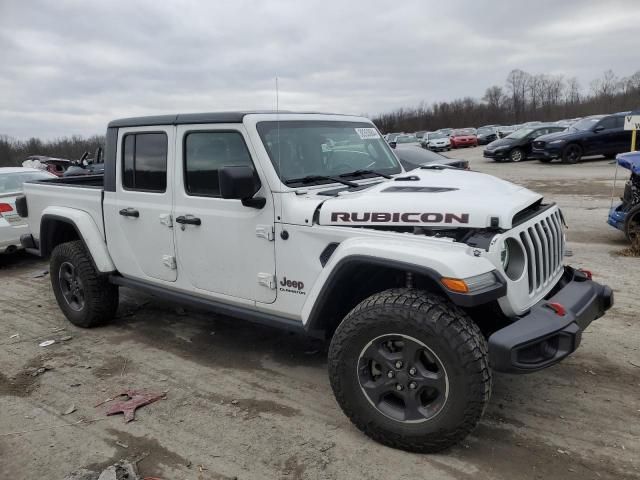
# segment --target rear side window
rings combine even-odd
[[[615,124],[614,128],[624,128],[624,116],[619,116],[615,117]]]
[[[253,166],[250,154],[242,136],[239,132],[228,131],[224,132],[191,132],[186,135],[184,141],[184,155],[185,189],[188,195],[216,197],[220,196],[218,173],[220,169],[226,166]]]
[[[599,122],[598,126],[600,127],[604,127],[604,129],[611,129],[616,128],[616,117],[606,117]]]
[[[124,189],[154,192],[165,192],[167,180],[167,150],[168,140],[165,133],[145,133],[126,134],[123,140],[122,171],[122,181]]]

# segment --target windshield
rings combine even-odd
[[[53,178],[54,176],[46,172],[18,172],[14,173],[0,174],[0,194],[15,193],[22,191],[24,182],[35,180],[40,180]]]
[[[487,128],[479,128],[477,131],[478,134],[490,134],[494,133],[494,132],[493,128],[485,127]]]
[[[586,118],[575,123],[571,125],[571,128],[577,130],[590,130],[594,125],[600,121],[602,117],[594,117],[590,118]]]
[[[398,136],[395,140],[397,144],[413,143],[417,142],[417,138],[415,136],[411,136],[407,135],[408,136]]]
[[[378,171],[388,174],[401,173],[401,167],[389,147],[371,123],[324,121],[267,121],[257,123],[257,130],[273,165],[280,178],[284,182],[309,176],[334,176],[364,169]]]
[[[455,136],[464,136],[475,135],[475,131],[471,129],[460,129],[458,130],[454,130],[452,134],[450,135]]]
[[[506,138],[515,139],[519,139],[523,138],[531,133],[536,129],[533,128],[524,128],[517,130],[507,136]]]
[[[447,138],[447,135],[444,133],[432,133],[428,134],[428,139],[431,140],[443,138]]]

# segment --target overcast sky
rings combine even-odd
[[[376,114],[400,107],[467,96],[481,97],[488,85],[502,84],[511,68],[578,77],[586,91],[591,80],[610,68],[623,77],[640,69],[637,39],[640,32],[640,0],[579,1],[575,0],[497,1],[332,1],[135,1],[0,0],[0,133],[20,138],[102,134],[109,119],[149,114],[275,108],[275,76],[280,78],[280,109]]]

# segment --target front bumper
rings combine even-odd
[[[566,266],[564,274],[549,296],[532,307],[529,312],[510,325],[495,332],[488,338],[490,363],[495,371],[511,373],[528,373],[546,368],[559,362],[577,349],[581,340],[582,331],[593,321],[601,317],[613,304],[613,292],[610,287],[589,280],[587,274]],[[557,313],[549,304],[558,304],[564,308],[564,314]]]
[[[503,159],[508,157],[508,150],[489,150],[485,149],[483,152],[483,157],[487,158],[498,159]]]
[[[619,204],[611,208],[609,212],[607,223],[615,228],[620,230],[624,230],[624,226],[627,212],[623,211],[624,203],[619,203]]]
[[[533,148],[529,158],[534,159],[553,159],[560,158],[562,150],[562,147],[556,147],[547,145],[544,150],[540,149]]]

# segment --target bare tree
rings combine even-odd
[[[514,118],[517,123],[524,115],[527,88],[530,81],[530,74],[519,69],[514,69],[507,75],[506,86],[511,95],[511,102]]]

